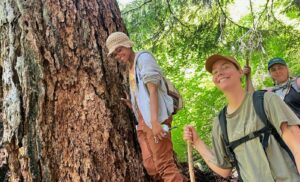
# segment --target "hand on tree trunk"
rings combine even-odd
[[[125,90],[124,93],[126,97],[127,98],[121,98],[120,100],[125,104],[131,109],[132,109],[132,104],[130,100],[129,96]]]

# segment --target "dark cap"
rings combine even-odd
[[[274,64],[278,64],[287,65],[286,63],[282,58],[276,57],[277,58],[272,58],[268,63],[268,71]]]
[[[212,69],[213,65],[216,61],[223,60],[228,61],[235,65],[236,68],[240,70],[241,70],[241,68],[239,64],[236,60],[235,58],[227,56],[223,56],[218,54],[215,54],[213,55],[208,58],[207,59],[205,65],[206,70],[210,73],[212,73]]]

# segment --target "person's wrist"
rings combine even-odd
[[[203,142],[199,137],[195,137],[193,141],[193,143],[195,147],[195,148],[200,146],[201,144],[201,142]]]
[[[159,120],[152,120],[151,123],[152,121],[152,125],[159,125],[161,124],[157,121]]]
[[[194,140],[192,143],[193,147],[196,149],[200,148],[199,147],[199,141],[198,140]]]

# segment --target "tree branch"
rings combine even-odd
[[[153,1],[151,0],[147,0],[149,1],[145,1],[137,7],[131,9],[121,14],[125,15],[131,12],[141,8],[142,7],[151,2]]]
[[[252,18],[253,18],[253,24],[252,26],[255,30],[256,27],[255,22],[255,18],[253,10],[252,2],[253,1],[249,0],[250,9]]]
[[[181,20],[177,18],[173,12],[170,4],[170,0],[167,0],[168,8],[170,12],[176,21],[177,21],[183,26],[189,29],[189,26],[188,26],[181,21]]]
[[[261,17],[262,17],[264,12],[267,11],[269,2],[269,0],[267,0],[266,4],[265,5],[264,9],[261,13],[258,19],[258,22],[260,22]]]
[[[217,3],[221,11],[225,18],[229,20],[230,22],[239,27],[246,30],[249,30],[250,28],[240,25],[235,22],[227,16],[220,3],[219,0],[217,0]]]
[[[281,25],[285,27],[287,26],[281,21],[276,18],[273,10],[274,6],[274,0],[271,0],[271,13],[274,19],[275,20]]]

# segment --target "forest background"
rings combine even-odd
[[[292,75],[300,74],[300,65],[299,61],[300,53],[300,0],[278,0],[163,0],[118,0],[125,25],[131,38],[135,42],[134,51],[148,49],[153,52],[167,77],[172,81],[183,96],[185,101],[185,108],[175,115],[173,125],[178,127],[172,133],[174,148],[180,161],[186,161],[187,156],[185,143],[182,138],[183,127],[189,123],[195,126],[200,136],[206,143],[211,144],[211,134],[212,120],[224,105],[225,100],[221,93],[216,89],[211,81],[211,76],[205,71],[204,64],[206,58],[212,54],[219,53],[236,57],[242,66],[248,63],[252,69],[252,80],[256,89],[260,89],[273,86],[267,70],[267,61],[274,57],[282,57],[287,61]],[[194,150],[196,160],[202,161]]]

